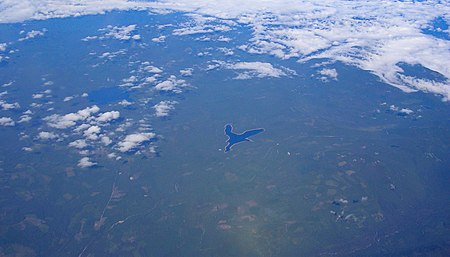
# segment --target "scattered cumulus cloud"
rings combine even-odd
[[[141,36],[140,35],[135,33],[137,25],[133,24],[134,25],[122,26],[115,26],[109,25],[104,28],[98,30],[104,34],[100,36],[89,36],[85,38],[81,39],[84,41],[87,41],[99,39],[101,40],[107,38],[115,39],[117,40],[128,41],[132,39],[135,40],[140,40]]]
[[[117,103],[120,105],[125,107],[128,106],[132,105],[133,103],[128,101],[125,99]]]
[[[150,65],[149,66],[147,62],[146,64],[148,65],[143,66],[142,70],[143,70],[150,73],[162,73],[163,71],[163,70],[157,67]]]
[[[7,101],[0,100],[0,107],[4,110],[18,109],[20,108],[20,104],[17,102],[11,103],[5,102]]]
[[[0,87],[5,87],[3,88],[9,87],[13,85],[15,81],[12,81],[5,83]]]
[[[224,47],[221,47],[217,49],[221,52],[226,56],[230,56],[234,55],[234,51],[232,49]]]
[[[11,119],[13,118],[7,117],[1,117],[0,120],[0,126],[15,126],[15,124],[14,120]]]
[[[26,34],[25,35],[24,37],[19,39],[19,41],[23,41],[31,39],[37,37],[42,36],[46,33],[47,29],[44,28],[42,31],[37,30],[33,30],[26,33],[24,32],[22,32]]]
[[[99,122],[104,123],[110,122],[110,121],[118,119],[120,116],[120,112],[116,111],[109,111],[111,112],[106,112],[99,115],[100,116],[95,119]]]
[[[191,68],[188,68],[180,70],[181,77],[182,76],[183,76],[187,77],[192,76],[193,72],[193,69]]]
[[[83,132],[83,134],[86,138],[87,139],[92,140],[96,140],[98,139],[98,135],[101,131],[101,128],[98,126],[94,125],[92,126],[91,126]]]
[[[98,164],[96,163],[92,161],[91,161],[89,157],[84,157],[80,159],[77,165],[78,167],[83,168],[87,168],[92,167]]]
[[[414,113],[414,111],[408,108],[400,108],[394,105],[390,105],[390,108],[389,109],[394,112],[398,113],[399,115],[404,116],[409,115]]]
[[[8,59],[10,58],[2,54],[1,53],[4,53],[6,51],[7,47],[7,43],[0,43],[0,59],[0,63],[4,60]]]
[[[161,43],[165,42],[166,36],[163,35],[158,37],[152,38],[152,41],[156,43]]]
[[[53,132],[41,131],[40,133],[39,131],[38,137],[39,139],[44,140],[49,140],[58,139],[58,136],[54,133]]]
[[[337,80],[338,75],[338,71],[337,73],[336,69],[328,69],[326,68],[319,70],[317,73],[322,76],[319,78],[323,81],[327,81],[331,79],[332,80]]]
[[[74,97],[73,96],[69,96],[67,97],[66,97],[62,100],[65,102],[71,101]]]
[[[39,99],[44,97],[44,94],[39,93],[37,94],[33,94],[32,97],[34,99]]]
[[[397,1],[369,2],[360,0],[350,1],[327,0],[319,2],[300,0],[259,1],[255,0],[241,1],[198,0],[186,1],[177,0],[151,1],[137,1],[119,0],[111,1],[64,1],[60,0],[50,1],[37,0],[36,3],[6,0],[7,5],[0,7],[0,23],[19,21],[30,19],[41,19],[99,13],[114,9],[123,10],[145,8],[155,8],[161,10],[171,9],[186,12],[197,12],[188,16],[191,20],[171,32],[176,36],[196,35],[202,40],[232,41],[229,37],[220,34],[232,30],[238,23],[246,25],[252,30],[249,41],[239,48],[253,54],[270,54],[282,59],[292,58],[302,62],[318,59],[328,59],[352,65],[375,74],[384,82],[397,87],[407,92],[422,91],[441,95],[445,100],[450,101],[450,83],[446,81],[436,81],[404,75],[399,63],[419,64],[450,79],[450,67],[448,66],[450,42],[424,34],[420,31],[436,17],[450,13],[450,7],[441,1]],[[119,111],[111,111],[99,114],[100,108],[93,106],[68,114],[54,114],[43,119],[49,127],[60,129],[72,128],[83,138],[70,142],[68,146],[83,149],[94,143],[88,140],[97,140],[104,145],[110,145],[121,137],[105,136],[104,125],[121,117]],[[211,69],[221,67],[239,72],[237,79],[264,78],[271,77],[276,78],[296,74],[291,70],[264,62],[242,62],[230,63],[222,62],[209,65]],[[132,76],[124,80],[125,85],[138,86],[145,83],[152,83],[157,91],[181,93],[187,82],[172,76],[164,80],[161,74],[163,69],[144,63],[141,71],[156,74],[148,77]],[[137,25],[115,26],[110,26],[100,30],[98,36],[85,37],[84,41],[109,38],[126,41],[142,39],[136,29]],[[121,152],[132,151],[156,136],[154,133],[141,133],[130,134],[117,144],[117,149]],[[167,116],[177,102],[173,101],[162,101],[153,107],[157,117]],[[44,36],[47,29],[22,32],[21,41]],[[335,69],[321,69],[317,73],[329,79],[337,80],[338,74]],[[19,103],[10,103],[0,99],[0,109],[5,110],[20,109]],[[38,138],[44,140],[59,139],[57,134],[47,131],[40,131]],[[390,111],[410,115],[415,112],[411,109],[391,106]],[[103,52],[97,58],[110,60],[123,52]],[[87,157],[83,157],[77,165],[81,167],[90,167],[96,164]],[[12,126],[16,124],[12,118],[2,117],[0,121],[1,126]],[[235,50],[223,47],[217,49],[226,55],[233,55]],[[16,123],[29,122],[31,116],[25,113]],[[192,69],[180,70],[180,76],[192,76]],[[150,40],[159,43],[166,41],[166,36],[160,36]],[[34,100],[46,97],[45,93],[41,92],[33,95]],[[125,131],[129,123],[127,122],[115,131]],[[0,46],[0,52],[7,51],[7,45],[3,42]],[[132,105],[126,99],[117,104],[124,106]],[[11,86],[14,82],[8,82],[1,87]],[[70,101],[73,97],[66,97],[63,101]],[[50,86],[52,82],[48,81],[43,85]]]
[[[109,61],[113,60],[117,57],[121,55],[123,55],[127,53],[127,51],[126,49],[122,49],[117,51],[111,52],[103,52],[97,57],[106,61],[104,63],[109,60]]]
[[[106,146],[110,145],[112,142],[112,140],[107,136],[102,136],[101,138],[101,142]]]
[[[81,139],[80,139],[73,141],[68,144],[69,147],[73,147],[79,149],[83,149],[87,147],[88,147],[88,145],[85,140]]]
[[[152,84],[158,81],[158,77],[161,77],[157,74],[149,77],[147,77],[144,79],[144,83],[148,84]]]
[[[154,133],[148,132],[150,133],[138,133],[127,135],[122,141],[118,143],[118,150],[121,152],[128,152],[132,150],[134,150],[140,146],[144,143],[149,141],[154,138],[157,135]]]
[[[129,40],[131,39],[138,40],[140,39],[140,35],[134,33],[136,29],[136,25],[132,25],[124,26],[120,27],[114,26],[109,25],[104,29],[99,30],[105,32],[104,36],[107,37],[119,40]]]
[[[239,71],[241,71],[235,79],[250,79],[255,77],[259,78],[263,78],[270,77],[278,78],[282,76],[286,76],[295,74],[295,71],[283,67],[279,68],[274,67],[271,63],[259,62],[244,62],[228,63],[220,61],[216,61],[215,60],[216,64],[209,64],[213,66],[208,66],[208,70],[214,69],[218,67],[225,67],[223,68]]]
[[[226,22],[220,19],[212,17],[207,17],[202,15],[196,14],[187,14],[191,19],[190,21],[185,23],[180,26],[183,28],[174,29],[172,33],[174,35],[180,36],[200,34],[207,34],[217,32],[226,32],[232,30],[232,27],[229,26],[230,24],[235,25],[235,23],[231,21]]]
[[[168,116],[170,111],[176,108],[173,106],[179,102],[173,101],[162,101],[152,107],[155,109],[155,115],[158,117],[164,117]]]
[[[185,80],[177,79],[176,76],[172,75],[168,78],[168,79],[162,82],[158,83],[155,87],[155,89],[159,91],[163,91],[177,93],[181,93],[183,88],[187,86],[187,84]]]
[[[150,5],[155,8],[161,8],[197,14],[189,16],[192,20],[182,28],[172,31],[177,35],[202,34],[211,33],[216,30],[208,25],[220,22],[225,22],[232,19],[241,24],[246,24],[253,30],[248,42],[239,48],[252,54],[269,54],[284,59],[294,58],[301,62],[317,59],[327,59],[345,63],[373,73],[386,83],[399,88],[407,93],[419,90],[440,95],[447,101],[450,97],[450,84],[448,80],[444,82],[428,81],[421,78],[412,78],[404,77],[398,63],[419,64],[450,79],[450,68],[447,63],[450,58],[450,41],[422,33],[423,29],[429,27],[437,17],[447,17],[450,12],[450,5],[439,0],[419,1],[397,1],[369,2],[361,0],[350,1],[332,0],[321,1],[295,0],[264,1],[252,0],[243,2],[235,0],[225,1],[214,0],[210,1],[194,0],[189,1],[174,0],[154,1]],[[224,24],[232,29],[234,24]],[[243,78],[249,77],[244,74]]]
[[[70,113],[65,115],[61,115],[55,114],[45,117],[43,120],[47,122],[48,126],[55,128],[62,129],[68,128],[76,125],[77,122],[85,120],[91,116],[92,114],[97,113],[100,109],[98,106],[94,105],[92,107],[88,107],[79,111],[75,113]]]
[[[27,115],[23,115],[21,116],[20,117],[20,118],[18,122],[19,123],[29,122],[32,118],[31,116]]]

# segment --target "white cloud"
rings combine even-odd
[[[88,145],[85,140],[81,139],[77,139],[79,140],[76,140],[72,142],[70,142],[68,146],[71,147],[73,147],[79,149],[83,149],[87,147]]]
[[[163,35],[155,38],[152,38],[152,41],[156,43],[160,43],[165,42],[166,36]]]
[[[120,105],[125,106],[127,106],[134,104],[133,103],[128,101],[125,99],[117,103]]]
[[[224,36],[220,36],[215,40],[222,42],[230,42],[232,39],[228,37]]]
[[[96,120],[99,122],[104,123],[106,123],[119,118],[120,116],[120,112],[116,111],[109,111],[111,112],[106,112],[99,115]]]
[[[131,76],[128,78],[126,78],[121,81],[128,83],[133,83],[138,81],[137,77],[135,76]]]
[[[20,120],[17,122],[20,123],[29,122],[32,118],[31,116],[27,115],[22,115],[21,117],[20,115]]]
[[[197,14],[187,14],[191,19],[189,22],[183,23],[179,29],[174,29],[172,33],[174,35],[182,36],[187,35],[201,34],[205,34],[217,32],[225,32],[233,29],[229,26],[230,24],[234,25],[234,22],[231,21],[225,22],[223,20],[212,17],[207,17]]]
[[[112,60],[117,57],[117,56],[126,54],[127,50],[126,49],[122,49],[117,51],[111,52],[105,52],[99,55],[98,57],[101,59],[108,60]]]
[[[408,108],[403,108],[398,112],[408,115],[413,113],[415,112],[410,109]]]
[[[33,149],[29,147],[22,147],[22,150],[26,152],[30,152],[34,150]]]
[[[136,82],[138,82],[138,78],[135,76],[133,75],[128,78],[127,78],[121,80],[125,83],[118,86],[122,87],[135,87]]]
[[[435,18],[442,17],[449,21],[450,6],[447,1],[436,0],[420,1],[376,1],[356,0],[352,1],[332,0],[315,1],[307,0],[283,0],[271,1],[249,0],[245,1],[231,0],[192,0],[188,1],[178,0],[137,1],[125,0],[104,1],[98,0],[83,0],[25,1],[3,0],[0,7],[0,22],[11,22],[29,19],[41,19],[99,13],[112,10],[147,9],[152,8],[155,13],[168,10],[182,11],[190,14],[191,21],[182,24],[183,28],[174,30],[173,34],[182,35],[201,33],[223,32],[234,28],[236,23],[248,25],[252,30],[249,41],[241,48],[251,53],[270,54],[284,59],[295,58],[302,62],[322,58],[338,61],[369,71],[379,77],[382,81],[408,92],[420,90],[444,96],[444,100],[449,100],[450,90],[450,82],[424,82],[423,78],[413,78],[415,85],[402,79],[403,72],[397,63],[419,64],[450,79],[450,67],[448,63],[450,56],[450,41],[422,33],[423,28],[429,28]]]
[[[79,132],[85,130],[91,126],[92,125],[86,124],[83,124],[79,125],[76,129],[75,127],[74,132]]]
[[[58,137],[55,133],[51,132],[43,131],[38,134],[38,138],[42,140],[50,140],[57,139]]]
[[[143,67],[142,69],[147,72],[152,73],[159,73],[163,72],[163,70],[157,67],[150,65]]]
[[[0,120],[0,126],[14,126],[15,124],[14,120],[13,120],[9,117],[1,117]]]
[[[450,78],[450,68],[447,64],[450,57],[450,41],[423,34],[422,29],[432,23],[436,17],[448,17],[450,6],[443,1],[388,1],[380,2],[327,0],[318,2],[286,0],[274,1],[263,1],[251,0],[243,2],[229,1],[205,1],[195,0],[182,3],[176,0],[164,1],[165,8],[169,5],[176,10],[190,11],[222,18],[233,18],[244,24],[249,24],[253,30],[251,40],[241,48],[251,53],[274,55],[282,59],[295,58],[302,62],[314,59],[325,58],[346,63],[374,73],[384,82],[409,92],[419,89],[399,78],[402,71],[397,64],[401,62],[412,64],[419,64]],[[419,83],[420,90],[442,95],[446,101],[450,93],[450,82],[436,83],[425,83]],[[245,74],[241,78],[250,77]]]
[[[184,80],[178,79],[174,76],[172,75],[165,81],[158,83],[155,87],[156,90],[161,91],[170,91],[176,93],[180,93],[182,92],[182,88],[187,86],[186,81]]]
[[[109,137],[105,136],[104,136],[102,137],[101,138],[101,142],[106,146],[110,145],[112,142],[112,141]]]
[[[214,70],[220,67],[222,65],[218,63],[213,63],[215,64],[208,64],[205,70],[207,71]],[[222,62],[221,62],[222,64],[224,63]]]
[[[0,3],[0,23],[18,22],[30,19],[39,19],[37,20],[52,18],[93,14],[103,13],[107,11],[118,10],[123,10],[138,9],[147,6],[144,2],[139,3],[131,1],[123,0],[106,1],[102,0],[58,0],[50,1],[40,0],[30,1],[2,0]]]
[[[45,29],[41,30],[43,31],[35,30],[33,30],[29,32],[27,32],[25,37],[19,39],[19,41],[22,41],[34,38],[39,36],[43,36],[47,30]]]
[[[162,101],[152,107],[155,109],[155,115],[158,117],[163,117],[168,116],[170,111],[174,109],[174,105],[178,103],[179,102],[173,101]]]
[[[126,119],[126,121],[120,124],[118,128],[117,127],[116,131],[121,132],[125,131],[125,130],[133,125],[132,119]]]
[[[7,83],[5,83],[0,87],[8,87],[14,84],[15,81],[11,81]]]
[[[0,100],[0,106],[3,110],[7,110],[16,109],[20,108],[20,104],[16,102],[14,103],[8,103],[2,100]]]
[[[96,140],[98,139],[98,135],[101,131],[101,128],[99,126],[93,125],[95,126],[91,126],[83,132],[84,135],[87,139],[92,140]]]
[[[90,151],[86,149],[84,150],[80,150],[78,153],[81,155],[89,155],[90,153]]]
[[[237,70],[250,70],[250,72],[255,73],[257,77],[278,77],[286,75],[282,70],[273,67],[270,63],[254,62],[240,62],[231,65],[230,68]]]
[[[321,77],[322,80],[327,81],[328,79],[337,80],[338,74],[336,70],[337,69],[326,69],[326,68],[318,71],[318,75],[319,74],[325,77]]]
[[[409,115],[413,113],[414,113],[414,111],[408,108],[400,108],[394,105],[391,105],[389,109],[394,112],[396,112],[403,115]]]
[[[34,99],[39,99],[44,97],[44,94],[40,93],[36,94],[33,94],[32,97]]]
[[[244,71],[237,76],[236,79],[249,79],[255,77],[261,78],[268,77],[273,77],[278,78],[282,76],[287,76],[287,73],[291,74],[295,74],[295,72],[286,68],[281,69],[273,67],[273,65],[269,63],[259,62],[246,62],[228,63],[216,61],[223,67],[229,69],[236,70],[240,70]]]
[[[121,27],[109,25],[105,28],[99,30],[99,31],[105,33],[101,36],[90,36],[83,39],[81,40],[86,41],[97,39],[102,39],[109,38],[126,41],[133,39],[134,40],[140,40],[141,38],[140,34],[135,34],[136,26],[138,25],[134,24],[133,25],[123,26],[119,26]]]
[[[192,76],[193,72],[193,69],[191,68],[188,68],[180,70],[180,74],[183,76],[187,77]]]
[[[217,49],[224,54],[226,56],[230,56],[234,55],[234,51],[231,49],[225,47],[221,47]]]
[[[94,166],[98,164],[96,163],[91,161],[89,157],[84,157],[80,159],[77,165],[78,167],[85,168],[93,167]]]
[[[57,114],[51,115],[44,118],[44,121],[46,121],[48,125],[48,126],[60,129],[63,129],[75,126],[78,121],[82,121],[88,119],[92,114],[97,113],[100,109],[98,106],[94,105],[81,110],[75,113],[70,113],[62,116]]]
[[[147,84],[151,84],[157,82],[158,79],[156,79],[160,76],[157,74],[146,78],[145,79],[145,83]]]
[[[75,97],[71,96],[67,96],[69,97],[66,97],[62,100],[65,102],[70,101]]]
[[[109,153],[107,156],[108,158],[113,159],[117,158],[117,155],[114,153]]]
[[[131,134],[126,136],[122,141],[118,143],[118,150],[121,152],[127,152],[135,149],[145,142],[149,141],[150,140],[156,136],[156,134],[154,133],[137,133],[135,134]]]
[[[399,75],[397,78],[410,87],[404,90],[419,90],[436,94],[443,96],[443,100],[446,101],[450,101],[450,91],[449,86],[450,82],[448,80],[444,83],[426,79],[422,79],[411,77],[412,76]]]
[[[32,104],[31,102],[30,107],[37,108],[39,108],[43,106],[43,104],[33,103]]]

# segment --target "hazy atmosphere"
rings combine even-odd
[[[129,1],[125,0],[48,0],[26,1],[0,0],[0,256],[76,256],[235,257],[268,256],[450,256],[450,2],[434,0],[425,1],[263,0],[190,0]]]

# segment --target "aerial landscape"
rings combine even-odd
[[[190,0],[52,0],[20,1],[0,0],[0,257],[27,256],[153,256],[157,257],[244,256],[450,256],[450,2],[437,0],[389,0],[385,1],[303,0]]]

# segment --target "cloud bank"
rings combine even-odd
[[[157,11],[170,10],[188,12],[192,21],[183,28],[173,29],[173,35],[183,35],[221,33],[234,29],[234,26],[248,26],[251,30],[250,40],[239,48],[254,54],[268,54],[284,59],[295,58],[300,62],[324,58],[345,63],[373,73],[382,81],[406,92],[423,91],[441,95],[444,100],[450,100],[450,64],[450,41],[424,33],[425,29],[433,29],[432,22],[438,18],[450,23],[450,5],[448,1],[433,0],[423,1],[374,1],[356,0],[352,1],[336,0],[313,1],[309,0],[277,0],[271,1],[249,0],[245,1],[197,0],[184,1],[180,0],[135,1],[127,0],[41,0],[29,1],[3,0],[0,4],[0,22],[15,22],[31,19],[41,19],[101,13],[113,10],[153,10]],[[419,65],[439,73],[446,77],[447,81],[436,81],[406,76],[399,63]],[[171,84],[167,82],[160,87],[165,88]]]

